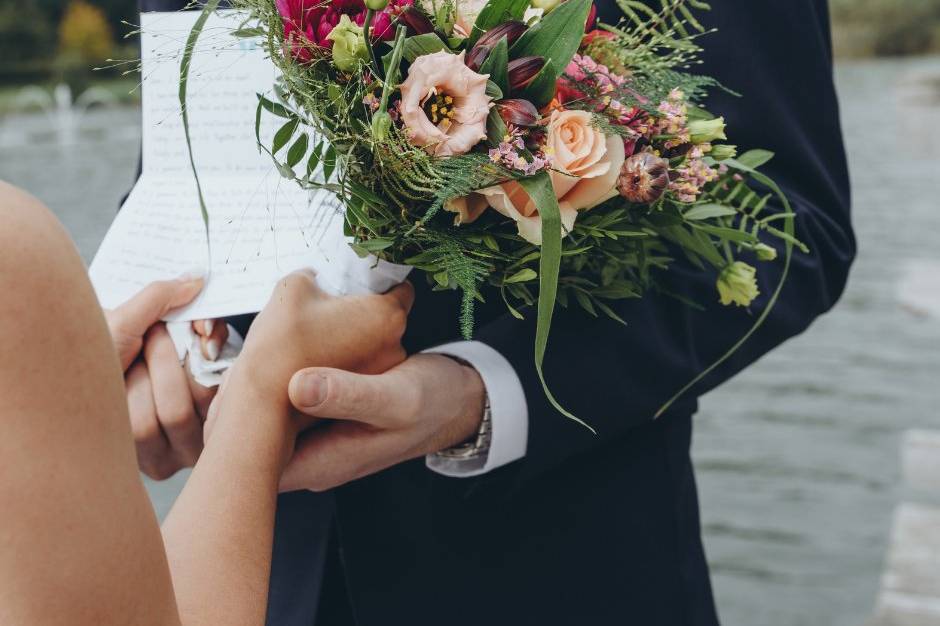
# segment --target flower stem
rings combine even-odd
[[[375,15],[375,11],[367,8],[364,24],[365,42],[367,48],[374,67],[375,76],[381,80],[383,77],[382,65],[374,47],[371,32],[372,25]]]

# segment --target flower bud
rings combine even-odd
[[[586,22],[584,32],[587,33],[594,29],[597,19],[597,8],[596,3],[592,2]]]
[[[388,133],[392,125],[392,120],[390,116],[387,112],[383,111],[375,114],[372,120],[371,128],[373,139],[378,142],[382,142],[386,140],[388,136]]]
[[[527,100],[521,99],[505,99],[496,104],[497,111],[505,123],[523,127],[534,126],[539,122],[540,116],[538,111],[534,105]]]
[[[709,143],[718,140],[726,140],[725,129],[725,123],[723,117],[719,117],[707,120],[696,120],[689,122],[688,128],[691,138],[691,143],[696,144]]]
[[[777,250],[771,246],[763,243],[759,243],[754,246],[754,251],[759,261],[774,261],[777,257]]]
[[[386,8],[388,4],[388,0],[365,0],[364,5],[365,3],[366,8],[375,11],[380,11]]]
[[[434,26],[430,19],[421,11],[411,6],[398,15],[398,21],[407,27],[410,34],[418,35],[430,33],[434,31]]]
[[[508,78],[510,91],[522,89],[529,85],[543,67],[545,63],[544,57],[538,56],[527,56],[508,62]]]
[[[724,144],[713,145],[711,151],[707,154],[710,156],[716,161],[720,161],[735,157],[737,153],[736,146]]]
[[[337,25],[327,34],[327,39],[333,42],[332,49],[332,55],[334,63],[339,70],[346,72],[354,71],[358,66],[360,60],[368,60],[368,51],[366,47],[363,32],[363,28],[353,23],[348,16],[344,14]]]
[[[511,46],[528,28],[523,22],[517,21],[507,21],[485,32],[477,41],[477,45],[480,45],[492,47],[496,45],[501,38],[507,37],[507,44]]]
[[[631,202],[642,204],[651,204],[660,198],[666,190],[669,184],[669,162],[665,159],[658,157],[650,152],[641,152],[631,156],[624,161],[617,183],[618,190],[622,196]]]
[[[749,306],[759,294],[756,278],[756,269],[749,264],[739,261],[735,261],[724,268],[720,273],[717,280],[717,287],[722,305],[728,305],[733,303],[738,306]]]
[[[532,0],[530,4],[533,8],[538,9],[542,9],[545,14],[549,13],[549,12],[555,8],[560,4],[562,0]]]
[[[478,44],[471,49],[469,53],[465,57],[465,62],[466,66],[475,72],[479,70],[491,50],[489,46],[480,45]]]

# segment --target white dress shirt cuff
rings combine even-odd
[[[485,456],[477,459],[451,459],[435,455],[427,455],[426,466],[435,472],[452,477],[468,477],[480,475],[524,457],[526,452],[528,431],[528,414],[525,396],[521,383],[513,367],[506,358],[490,346],[477,341],[460,341],[429,349],[424,352],[444,354],[458,358],[471,365],[481,376],[489,401],[491,416],[491,440],[489,449]]]

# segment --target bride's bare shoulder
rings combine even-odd
[[[50,307],[49,314],[75,304],[76,291],[81,292],[79,285],[87,281],[85,269],[74,243],[58,220],[44,204],[26,192],[0,180],[0,319],[12,315],[19,319],[21,324],[40,323],[43,309]],[[30,311],[29,315],[23,316],[24,311]]]

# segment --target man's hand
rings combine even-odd
[[[170,311],[191,302],[204,286],[201,278],[181,277],[180,279],[154,282],[122,305],[105,313],[114,343],[124,370],[130,416],[140,469],[150,477],[159,480],[167,478],[180,469],[194,464],[202,449],[202,422],[215,391],[198,385],[181,365],[172,341],[161,319]],[[204,357],[214,358],[227,339],[227,325],[206,320],[193,323],[193,328],[200,336]]]
[[[290,379],[290,398],[295,409],[310,416],[338,420],[315,428],[301,435],[281,482],[282,491],[302,489],[325,490],[376,472],[401,462],[452,447],[470,438],[479,428],[485,404],[485,388],[478,372],[445,356],[419,353],[381,375],[364,375],[336,369],[315,367],[299,371]]]
[[[239,439],[258,442],[282,436],[288,437],[286,451],[289,458],[297,433],[317,419],[293,411],[288,393],[288,385],[295,372],[306,365],[315,364],[360,372],[382,372],[402,362],[406,355],[400,343],[415,294],[409,282],[398,285],[385,294],[376,294],[338,297],[327,294],[318,287],[312,271],[293,272],[279,281],[268,303],[252,324],[241,354],[229,371],[210,410],[205,431],[207,442],[226,426],[237,431]],[[228,413],[239,414],[245,405],[264,406],[248,423],[232,424]]]

